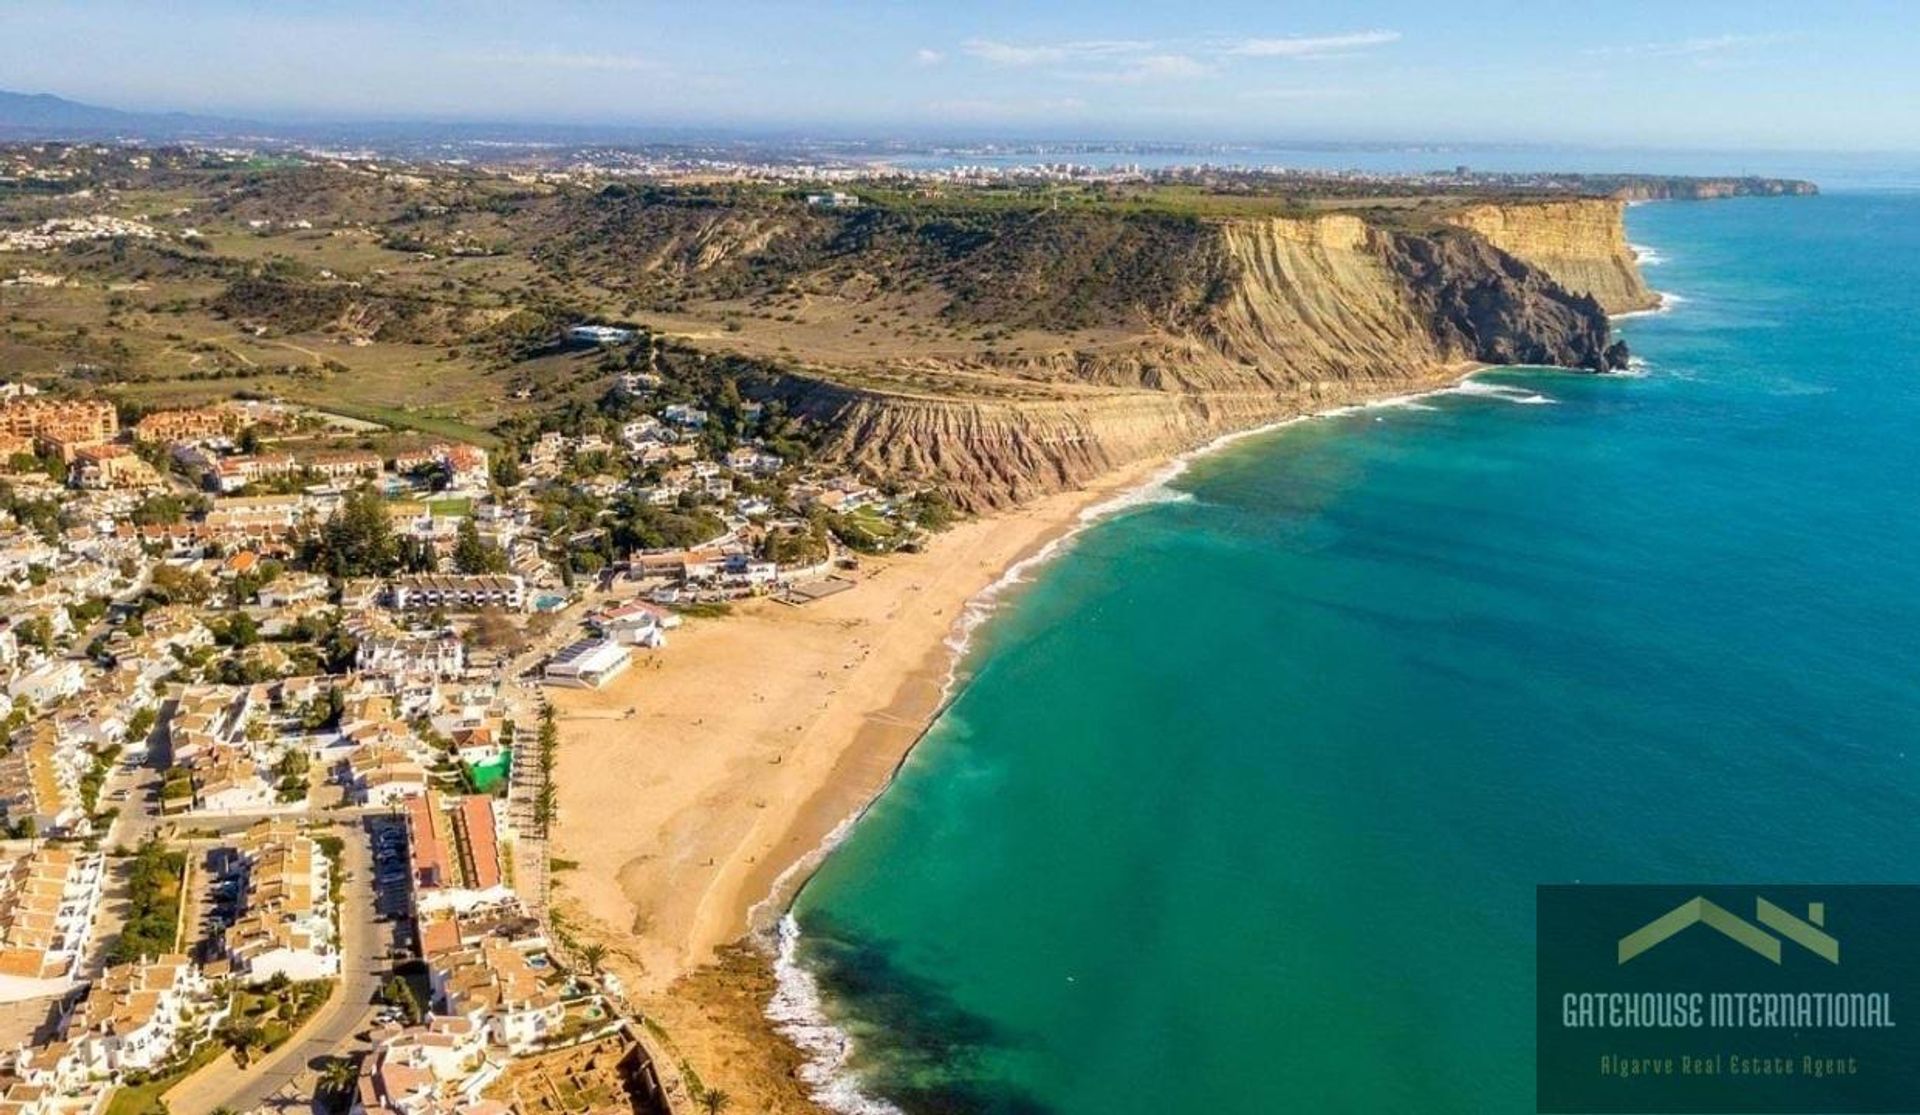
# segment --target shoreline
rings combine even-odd
[[[970,602],[1009,570],[1081,526],[1081,512],[1140,484],[1167,463],[1157,459],[1116,470],[1085,490],[1055,494],[1021,508],[959,523],[934,539],[923,553],[864,559],[854,589],[799,607],[762,599],[745,603],[724,619],[690,622],[603,689],[551,693],[562,722],[554,855],[567,866],[556,872],[556,904],[606,944],[624,985],[644,997],[657,994],[750,930],[749,916],[781,906],[769,897],[794,892],[834,831],[846,827],[882,791],[950,697],[956,651],[950,641]]]
[[[754,600],[723,620],[691,623],[604,690],[555,693],[563,733],[556,782],[560,793],[555,906],[570,924],[607,946],[607,963],[638,1004],[671,1032],[676,1055],[695,1058],[734,1095],[767,1110],[818,1111],[816,1094],[837,1080],[834,1031],[804,1052],[793,1044],[791,1016],[778,1027],[765,1016],[776,953],[773,930],[814,871],[887,787],[966,680],[961,671],[972,636],[1031,571],[1067,550],[1077,534],[1111,515],[1158,500],[1194,460],[1303,421],[1413,403],[1422,397],[1457,391],[1486,365],[1462,364],[1439,369],[1395,394],[1282,418],[1114,470],[1087,487],[958,524],[932,540],[925,553],[865,560],[855,589],[800,607]],[[735,943],[750,941],[761,971]]]

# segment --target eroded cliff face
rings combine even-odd
[[[1641,278],[1626,238],[1622,216],[1626,202],[1612,199],[1577,199],[1551,202],[1478,205],[1445,217],[1451,223],[1477,233],[1493,246],[1538,267],[1570,291],[1591,293],[1609,315],[1657,307],[1658,299]]]
[[[1518,213],[1490,206],[1460,216],[1458,224],[1424,232],[1379,228],[1354,215],[1233,220],[1211,226],[1220,272],[1191,321],[1161,326],[1125,346],[1015,363],[982,361],[952,369],[957,378],[1008,385],[976,396],[851,388],[813,376],[789,376],[777,389],[789,406],[829,426],[832,454],[872,473],[941,484],[974,510],[996,507],[1078,485],[1126,463],[1192,448],[1219,435],[1335,406],[1441,386],[1477,363],[1527,363],[1600,371],[1625,364],[1625,347],[1611,341],[1607,310],[1639,306],[1648,300],[1619,226],[1620,205],[1599,201],[1522,207],[1543,211]]]

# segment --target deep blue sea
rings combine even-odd
[[[798,898],[799,958],[855,1046],[849,1067],[864,1092],[910,1112],[1204,1113],[1533,1111],[1534,885],[1562,881],[1920,881],[1920,228],[1920,192],[1832,191],[1819,198],[1652,204],[1629,211],[1630,238],[1658,252],[1647,278],[1680,298],[1670,311],[1620,324],[1644,366],[1632,377],[1512,371],[1481,376],[1476,390],[1298,424],[1199,459],[1162,500],[1103,521],[1035,575],[981,633],[964,666],[971,680],[888,791]]]

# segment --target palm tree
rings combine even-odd
[[[320,1087],[322,1091],[338,1096],[347,1096],[353,1091],[358,1079],[358,1070],[352,1059],[348,1057],[335,1056],[327,1059],[320,1075]]]
[[[715,1089],[706,1089],[701,1096],[699,1101],[708,1115],[717,1115],[728,1108],[731,1103],[731,1096],[723,1090]]]
[[[607,951],[604,945],[598,942],[590,942],[580,949],[581,960],[591,972],[599,972]]]

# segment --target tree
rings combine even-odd
[[[150,578],[147,594],[162,604],[197,604],[205,602],[212,594],[214,589],[213,582],[203,574],[165,563],[156,566]]]
[[[53,627],[49,618],[44,615],[35,615],[17,625],[15,629],[18,641],[44,651],[51,651],[54,639]]]
[[[267,1036],[261,1026],[253,1020],[244,1018],[229,1018],[221,1027],[220,1037],[223,1042],[233,1049],[243,1065],[248,1062],[250,1053],[255,1049],[264,1047],[267,1043]]]
[[[453,560],[459,572],[469,574],[506,573],[509,564],[507,556],[499,547],[488,544],[481,539],[476,525],[471,518],[463,518],[457,529]]]
[[[151,733],[157,721],[157,715],[154,707],[144,706],[135,712],[129,720],[125,735],[126,742],[134,744],[143,743]]]
[[[590,942],[580,948],[580,956],[582,961],[588,969],[596,973],[600,970],[606,954],[606,949],[604,945],[598,942]]]
[[[731,1104],[731,1096],[723,1090],[710,1088],[703,1091],[699,1102],[708,1115],[718,1115],[729,1108]]]
[[[358,1067],[352,1058],[344,1056],[332,1056],[327,1059],[320,1071],[320,1087],[322,1091],[335,1097],[344,1097],[349,1096],[357,1084],[359,1073]]]
[[[346,497],[337,511],[308,541],[307,556],[313,567],[335,578],[386,575],[399,565],[399,548],[393,534],[385,502],[370,488],[362,488]]]
[[[216,628],[215,633],[217,641],[225,645],[237,648],[245,648],[259,642],[259,631],[257,621],[246,611],[235,611],[229,617],[223,627]]]
[[[379,998],[382,1003],[400,1010],[410,1023],[418,1023],[425,1015],[425,1010],[412,984],[403,977],[396,975],[389,978],[382,987],[379,993]]]

